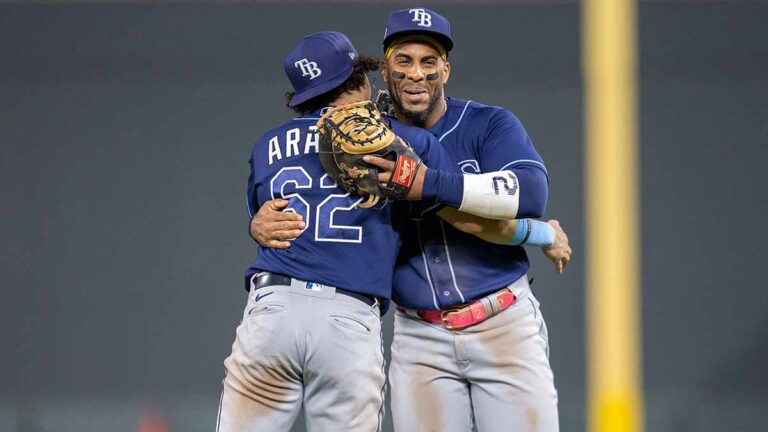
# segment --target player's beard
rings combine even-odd
[[[425,124],[432,112],[433,112],[439,101],[444,96],[441,88],[435,91],[430,99],[427,107],[421,111],[412,111],[405,109],[399,92],[390,89],[390,94],[398,112],[404,116],[413,126],[424,128]]]

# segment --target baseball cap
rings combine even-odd
[[[390,44],[395,40],[410,34],[418,34],[431,37],[441,44],[447,52],[451,50],[454,44],[450,34],[450,24],[446,18],[431,10],[426,8],[410,8],[396,11],[392,13],[386,28],[383,43],[385,52]]]
[[[352,75],[354,68],[354,60],[358,55],[357,51],[348,38],[342,33],[330,31],[324,31],[307,35],[291,49],[284,62],[284,69],[294,89],[295,93],[288,106],[292,107],[329,91],[339,86]]]

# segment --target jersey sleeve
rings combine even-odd
[[[451,172],[460,172],[457,165],[452,161],[450,156],[447,151],[439,142],[435,136],[425,131],[419,130],[409,134],[411,139],[409,143],[426,166],[432,169]]]
[[[535,149],[531,140],[519,119],[509,111],[504,109],[496,109],[490,117],[483,146],[479,151],[481,172],[489,172],[505,170],[510,170],[514,172],[520,185],[520,202],[518,210],[518,217],[532,217],[537,218],[543,215],[548,196],[548,174],[542,158]]]
[[[547,172],[543,160],[534,147],[532,142],[520,120],[507,109],[496,109],[490,117],[483,146],[480,152],[480,164],[482,172],[489,172],[513,169],[518,166],[528,165],[538,167],[547,176]]]
[[[438,210],[445,204],[457,207],[460,205],[463,188],[463,180],[461,171],[453,161],[450,155],[434,135],[422,129],[408,128],[401,131],[401,138],[406,139],[416,153],[422,160],[424,164],[429,170],[427,171],[422,192],[423,199],[411,206],[411,213],[421,215]]]
[[[249,162],[250,172],[248,180],[247,189],[246,203],[249,216],[249,222],[258,211],[260,206],[259,206],[257,197],[256,192],[254,161],[253,155],[250,156]],[[250,222],[249,223],[249,230],[250,228]]]

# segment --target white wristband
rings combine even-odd
[[[515,219],[518,211],[520,192],[518,179],[512,171],[499,171],[490,173],[476,174],[464,174],[464,183],[463,198],[459,211],[493,219]]]

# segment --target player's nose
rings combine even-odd
[[[423,69],[419,66],[414,66],[408,70],[407,76],[410,80],[418,82],[419,81],[424,80],[426,75]]]

